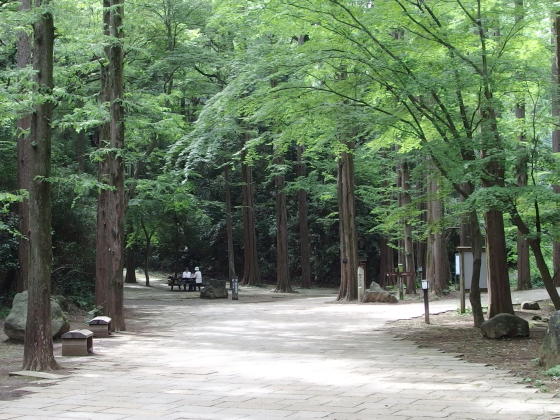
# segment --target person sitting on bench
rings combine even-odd
[[[181,283],[184,287],[184,290],[186,290],[187,280],[188,279],[192,278],[192,275],[187,266],[185,269],[183,273],[182,274],[182,278]],[[189,290],[191,290],[192,285],[189,285]]]

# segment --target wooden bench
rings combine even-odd
[[[83,329],[81,330],[73,330],[62,335],[62,356],[86,356],[90,353],[93,353],[93,332],[89,330]]]
[[[190,285],[194,285],[195,291],[198,286],[198,290],[200,291],[202,287],[205,287],[208,283],[209,282],[196,283],[195,278],[186,278],[186,279],[169,276],[168,279],[168,284],[171,288],[172,292],[175,286],[177,286],[179,291],[180,289],[181,291],[181,285],[183,285],[183,290],[187,290],[187,285],[192,286]]]
[[[105,316],[97,316],[88,322],[89,328],[93,333],[95,337],[108,337],[111,333],[111,326],[112,318]]]

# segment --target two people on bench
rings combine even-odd
[[[194,291],[196,290],[196,286],[202,283],[202,275],[200,271],[199,267],[195,267],[195,272],[191,273],[188,268],[189,267],[185,267],[185,269],[183,273],[182,274],[182,279],[181,283],[184,287],[184,291],[186,288],[187,283],[189,284],[189,291]],[[187,280],[191,280],[194,279],[194,285],[192,282],[188,282],[189,281]]]

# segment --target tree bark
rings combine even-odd
[[[227,163],[224,167],[225,194],[226,208],[226,221],[227,235],[228,257],[228,270],[229,280],[235,276],[235,260],[234,255],[233,232],[232,214],[231,197],[231,192],[230,169]]]
[[[16,286],[17,292],[21,292],[27,289],[28,276],[29,270],[29,202],[26,197],[18,205],[19,227],[20,236],[18,247],[18,256],[19,266],[16,276]],[[17,130],[18,188],[22,190],[28,190],[30,181],[30,170],[29,172],[30,160],[29,154],[30,146],[30,136],[29,131],[31,123],[31,115],[27,114],[17,120]],[[31,41],[25,31],[21,31],[18,35],[17,48],[17,63],[19,69],[24,68],[31,64]],[[31,0],[20,0],[19,11],[26,11],[31,9]]]
[[[432,291],[439,296],[443,296],[443,291],[446,287],[450,277],[450,267],[447,255],[447,249],[445,236],[442,231],[441,221],[444,216],[444,211],[442,202],[437,197],[439,186],[434,174],[435,168],[433,168],[432,173],[427,182],[428,187],[427,220],[430,232],[428,236],[428,252],[426,272],[426,278],[429,279],[432,286]]]
[[[346,150],[342,151],[338,161],[338,178],[339,222],[341,266],[341,283],[337,300],[353,301],[357,299],[357,284],[358,252],[354,188],[355,190],[354,171],[354,141],[343,141]]]
[[[558,96],[558,89],[560,89],[560,11],[553,11],[553,35],[554,57],[552,64],[553,85],[552,92],[552,115],[560,124],[560,100]],[[554,285],[559,288],[560,285],[560,241],[553,241],[553,259]],[[560,129],[556,129],[552,131],[552,149],[553,153],[560,153]],[[560,193],[560,185],[554,185],[553,188],[554,192],[558,194]]]
[[[297,194],[298,198],[298,216],[300,235],[301,265],[302,284],[301,288],[308,289],[311,287],[311,252],[309,238],[307,200],[307,191],[303,188],[298,190]],[[296,173],[298,178],[302,178],[306,177],[306,165],[302,157],[304,149],[303,146],[297,146],[297,162]]]
[[[403,253],[404,271],[407,272],[415,272],[413,240],[412,235],[412,226],[407,219],[404,223]],[[407,162],[403,162],[400,168],[401,200],[400,204],[402,207],[410,205],[412,201],[409,192],[410,188],[409,181],[410,176]],[[415,277],[406,276],[406,294],[416,294]]]
[[[255,225],[254,202],[254,187],[252,173],[252,168],[246,162],[242,162],[242,183],[243,211],[244,248],[244,272],[241,284],[246,285],[252,285],[260,283],[260,272],[258,264],[257,242]],[[248,140],[248,135],[245,133],[245,144]],[[245,152],[243,157],[245,160]]]
[[[469,300],[471,304],[474,326],[479,328],[484,321],[484,317],[481,300],[480,285],[480,275],[482,263],[482,257],[483,237],[480,230],[477,213],[474,210],[469,213],[469,220],[468,224],[469,228],[471,249],[473,256],[473,263],[471,283],[471,287],[469,293]]]
[[[276,203],[277,253],[277,282],[275,291],[280,292],[291,292],[292,290],[290,283],[288,245],[287,205],[285,189],[285,179],[283,175],[275,175],[274,179],[275,185]],[[274,158],[274,164],[278,167],[284,165],[284,159],[281,155]]]
[[[51,125],[53,106],[52,100],[47,100],[37,104],[31,118],[31,139],[29,151],[30,172],[29,195],[29,240],[30,248],[29,273],[33,273],[28,279],[28,302],[27,319],[24,344],[23,370],[46,371],[60,368],[54,358],[52,337],[50,295],[50,278],[52,262],[51,215],[50,198],[50,185],[49,180],[51,165]],[[36,72],[35,78],[37,93],[51,96],[53,87],[53,59],[54,29],[53,16],[48,12],[44,12],[34,24],[33,68]],[[37,6],[48,5],[48,0],[36,2]]]
[[[101,130],[100,147],[104,147],[104,142],[109,144],[111,150],[106,153],[99,172],[100,181],[108,185],[110,189],[104,190],[99,194],[98,209],[98,226],[96,256],[96,305],[103,305],[104,314],[112,318],[112,329],[117,330],[125,330],[124,308],[123,301],[124,212],[125,203],[124,190],[124,167],[122,159],[114,150],[124,149],[124,111],[121,103],[124,97],[123,86],[123,55],[121,39],[125,36],[122,31],[123,0],[104,0],[104,32],[115,40],[106,50],[109,61],[107,68],[102,68],[102,92],[100,97],[103,102],[109,102],[110,110],[110,121],[108,127],[104,125]]]
[[[486,246],[488,258],[488,299],[489,303],[488,312],[488,318],[491,318],[500,313],[507,313],[514,314],[511,296],[509,281],[507,262],[507,251],[505,241],[503,215],[501,211],[497,210],[488,210],[485,214],[486,236]]]

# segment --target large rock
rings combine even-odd
[[[382,303],[398,303],[397,297],[388,292],[382,291],[374,291],[366,290],[362,299],[362,303],[373,303],[377,302]]]
[[[560,310],[552,314],[549,320],[547,332],[539,351],[539,364],[547,369],[560,364]]]
[[[224,280],[210,279],[208,285],[201,290],[200,298],[212,299],[221,298],[228,298],[228,292],[226,288],[226,281]]]
[[[530,310],[540,310],[540,306],[538,302],[532,301],[534,302],[522,302],[521,307],[521,309]]]
[[[378,292],[382,292],[384,291],[381,286],[377,283],[373,281],[372,281],[369,288],[369,291]]]
[[[484,337],[493,339],[519,337],[530,337],[529,323],[525,320],[512,314],[503,313],[497,315],[481,324],[481,331]]]
[[[4,322],[4,330],[7,336],[14,340],[23,341],[25,336],[27,313],[28,291],[16,294],[13,301],[11,310]],[[70,324],[68,319],[55,298],[51,298],[51,325],[53,338],[59,337],[70,330]]]

